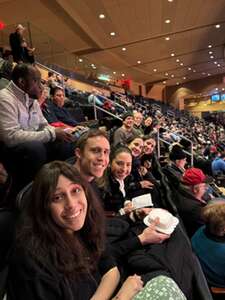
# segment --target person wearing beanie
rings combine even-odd
[[[178,185],[180,182],[184,172],[185,172],[185,166],[187,162],[186,157],[186,155],[181,145],[177,144],[173,144],[169,156],[170,161],[163,169],[164,174],[166,175],[170,183],[174,185]]]
[[[122,117],[123,122],[122,126],[115,131],[113,141],[113,145],[115,146],[119,144],[123,144],[125,145],[127,140],[133,136],[136,135],[136,131],[134,128],[134,116],[132,112],[130,111],[129,111],[125,113],[124,114]]]

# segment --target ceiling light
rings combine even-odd
[[[193,70],[194,74],[196,71],[197,70]]]
[[[115,75],[116,73],[114,70],[113,74]]]
[[[214,56],[210,56],[211,59],[214,59]]]
[[[93,66],[93,69],[96,69],[96,66]]]
[[[186,80],[186,77],[183,77],[184,80]]]
[[[123,46],[122,51],[126,51],[126,48],[124,47]]]
[[[217,64],[217,61],[214,61],[214,64]]]
[[[223,88],[222,89],[223,92],[225,89]]]
[[[215,89],[218,90],[218,88]]]
[[[216,65],[219,67],[222,65],[218,64]]]
[[[208,48],[212,48],[212,47],[211,43],[209,46],[208,44]]]
[[[183,63],[180,63],[181,66],[183,66]]]
[[[170,19],[166,19],[165,22],[167,24],[168,24],[172,21]]]
[[[79,62],[83,62],[83,59],[79,58]]]
[[[123,78],[125,75],[123,72],[122,74],[121,74]]]
[[[100,19],[104,19],[105,17],[105,15],[104,14],[100,14],[99,17]]]
[[[220,24],[216,24],[215,27],[216,28],[220,28],[221,25]]]
[[[179,85],[179,82],[177,82],[176,85]]]
[[[136,62],[139,64],[141,64],[141,61],[139,60]]]
[[[171,53],[171,56],[174,57],[176,55],[173,53]]]
[[[211,76],[211,74],[209,73],[206,75]]]
[[[166,72],[165,75],[166,76],[170,75]]]
[[[172,79],[174,76],[174,74],[171,74]]]
[[[206,73],[204,72],[202,72],[202,75],[206,75]]]
[[[177,59],[176,58],[176,62],[179,62],[181,60]]]
[[[158,72],[157,71],[156,67],[155,69],[153,69],[154,72]]]
[[[170,37],[165,37],[165,40],[168,41],[170,40]]]
[[[111,37],[112,36],[115,36],[115,32],[110,32]]]
[[[209,51],[210,56],[212,54],[214,53],[211,51]]]
[[[191,67],[188,67],[189,72],[191,69]]]
[[[96,65],[92,64],[90,65],[93,67]]]
[[[168,0],[168,2],[173,2],[173,0]]]
[[[163,84],[166,84],[166,81],[163,81]]]

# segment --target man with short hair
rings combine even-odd
[[[82,175],[88,182],[92,182],[96,178],[102,177],[104,172],[107,167],[109,162],[110,146],[106,133],[100,130],[89,130],[89,131],[81,135],[77,142],[75,150],[76,161],[74,165]]]
[[[133,136],[133,135],[137,135],[137,133],[135,129],[134,128],[134,116],[132,112],[126,112],[122,117],[123,121],[123,125],[115,131],[113,140],[114,142],[114,146],[116,146],[118,144],[126,144],[127,140]]]
[[[143,114],[142,113],[138,111],[134,111],[134,127],[136,130],[138,134],[143,135],[144,133],[144,131],[142,127],[143,118]]]
[[[70,143],[60,143],[59,141],[68,142],[72,141],[72,135],[64,131],[60,128],[55,128],[49,125],[43,115],[37,100],[41,95],[43,88],[41,84],[41,75],[38,69],[31,65],[23,64],[19,64],[14,69],[12,73],[12,80],[7,87],[0,91],[0,140],[4,145],[2,153],[2,157],[7,168],[15,178],[14,183],[17,183],[19,189],[27,183],[32,180],[34,176],[41,166],[48,161],[56,159],[65,159],[73,155],[73,145]]]

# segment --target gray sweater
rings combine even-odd
[[[45,143],[50,141],[54,141],[56,137],[55,132],[55,128],[49,125],[43,115],[40,108],[38,101],[33,99],[30,99],[29,96],[16,85],[11,81],[8,86],[0,91],[0,141],[2,141],[8,146],[15,146],[22,143],[26,142],[35,141],[39,141]]]

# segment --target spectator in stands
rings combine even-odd
[[[33,65],[19,64],[14,69],[12,75],[12,80],[6,88],[0,91],[0,141],[4,143],[4,148],[3,155],[6,166],[13,174],[17,175],[17,179],[15,183],[20,183],[23,185],[32,180],[35,173],[47,160],[51,160],[56,158],[61,159],[65,159],[73,154],[73,145],[70,143],[64,143],[72,141],[72,135],[64,131],[60,128],[55,128],[49,125],[43,116],[38,103],[35,99],[39,98],[42,92],[41,79],[41,74]]]
[[[100,130],[89,130],[89,131],[81,135],[76,144],[75,153],[76,161],[74,167],[78,169],[82,176],[89,182],[93,182],[95,178],[99,178],[102,177],[104,172],[107,167],[109,162],[110,146],[106,133]]]
[[[185,166],[187,162],[186,157],[186,155],[182,148],[183,147],[179,144],[173,144],[170,151],[169,156],[171,162],[164,167],[163,170],[163,171],[167,177],[170,183],[174,185],[179,184],[183,175],[185,171]]]
[[[115,131],[113,141],[114,146],[116,146],[118,144],[122,144],[126,145],[128,139],[132,137],[133,137],[134,134],[136,134],[136,130],[134,128],[134,120],[133,113],[129,111],[129,112],[124,113],[124,114],[122,117],[123,121],[123,125]]]
[[[24,60],[24,50],[22,44],[23,38],[23,34],[25,30],[25,26],[24,28],[23,25],[19,24],[16,27],[16,28],[15,32],[11,33],[9,37],[10,46],[11,48],[14,62],[18,63],[22,63]]]
[[[138,111],[134,111],[133,113],[134,117],[134,127],[140,135],[143,135],[144,133],[142,126],[143,119],[143,115],[142,113]]]
[[[124,206],[126,198],[126,192],[125,185],[126,185],[125,181],[128,175],[130,174],[132,166],[132,155],[130,149],[124,146],[119,146],[111,151],[110,158],[110,166],[101,178],[97,182],[99,188],[101,193],[101,197],[103,201],[104,207],[105,210],[117,214],[121,212],[122,214],[131,212],[130,206],[126,205]],[[127,202],[130,204],[130,201]]]
[[[57,119],[57,122],[60,122],[67,126],[69,126],[74,127],[78,125],[78,123],[72,116],[68,110],[64,107],[65,101],[65,97],[64,90],[60,87],[55,87],[50,90],[51,99],[52,100],[47,103],[48,113],[47,115],[44,111],[44,114],[46,118],[50,124],[54,122],[49,121],[54,115]]]
[[[206,183],[208,178],[204,174],[201,169],[195,168],[188,168],[184,173],[182,179],[185,188],[180,189],[176,191],[178,197],[176,200],[176,205],[180,216],[183,221],[189,236],[192,236],[199,227],[203,225],[203,221],[201,217],[201,211],[203,207],[208,203],[203,199],[207,189],[207,185]]]
[[[57,86],[56,77],[55,73],[51,71],[49,71],[48,74],[47,83],[49,88],[52,89],[50,88],[55,88]]]
[[[35,60],[34,55],[35,48],[30,48],[27,43],[25,39],[23,37],[22,41],[21,46],[22,44],[23,52],[23,62],[26,63],[34,64]]]
[[[213,175],[224,175],[225,173],[225,152],[223,153],[222,154],[217,156],[212,162],[212,171]]]
[[[13,68],[13,64],[12,62],[7,60],[3,60],[3,61],[0,67],[0,90],[4,88],[8,85],[10,80],[11,80],[11,76]]]
[[[99,99],[97,95],[98,95],[98,94],[97,90],[93,89],[92,92],[88,97],[88,103],[90,104],[94,104],[94,103],[99,106],[103,106],[103,102]]]
[[[153,126],[153,121],[151,117],[149,115],[144,121],[144,127],[143,125],[144,130],[144,134],[147,135],[151,133]]]
[[[45,165],[38,174],[33,184],[32,191],[32,196],[20,221],[17,233],[16,249],[11,260],[9,275],[9,283],[7,293],[10,299],[26,299],[33,300],[39,298],[51,300],[60,299],[66,300],[99,299],[111,299],[121,277],[114,261],[109,255],[105,245],[104,226],[104,219],[102,209],[91,190],[90,186],[73,167],[63,162],[56,161]],[[125,299],[132,300],[134,295],[142,288],[142,282],[139,276],[134,276],[132,280],[128,280],[113,299]]]
[[[192,238],[192,244],[194,251],[197,255],[199,259],[208,282],[212,286],[225,287],[225,204],[224,200],[217,200],[203,208],[202,214],[205,222],[205,226],[201,227],[194,235]]]

